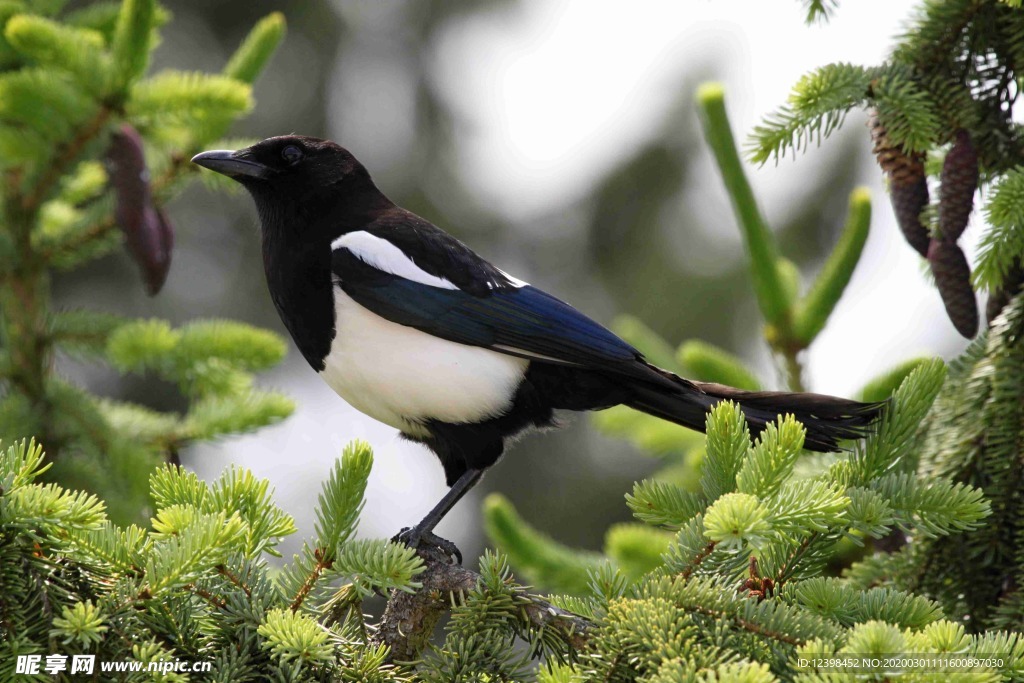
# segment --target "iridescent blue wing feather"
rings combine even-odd
[[[332,267],[337,285],[356,302],[383,318],[453,342],[483,347],[506,353],[549,362],[601,368],[614,371],[618,365],[633,365],[641,357],[638,351],[613,333],[562,301],[530,285],[491,288],[480,294],[428,285],[386,272],[368,264],[345,249],[336,249],[332,256]]]

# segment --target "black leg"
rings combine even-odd
[[[483,473],[483,469],[469,469],[460,476],[434,508],[414,527],[402,530],[393,540],[404,543],[409,546],[415,548],[424,540],[437,545],[457,556],[461,564],[461,554],[453,544],[437,537],[432,532],[435,527],[458,502],[480,479]]]

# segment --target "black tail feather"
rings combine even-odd
[[[706,413],[721,400],[731,400],[740,405],[753,438],[781,415],[791,414],[806,427],[805,448],[812,451],[829,452],[840,450],[839,444],[842,440],[863,438],[871,432],[871,427],[881,413],[885,403],[864,403],[821,394],[761,391],[752,392],[712,383],[693,382],[672,376],[675,381],[671,391],[660,384],[638,383],[632,387],[632,398],[625,403],[630,407],[666,420],[703,432],[706,424]]]

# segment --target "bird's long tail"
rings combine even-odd
[[[806,428],[805,449],[821,452],[838,451],[840,440],[864,438],[871,430],[871,426],[880,414],[884,404],[859,402],[820,394],[742,390],[719,384],[689,381],[661,371],[674,380],[673,390],[668,390],[662,385],[638,383],[631,387],[632,397],[625,403],[630,407],[666,420],[703,432],[706,424],[706,413],[721,400],[731,400],[738,403],[745,416],[753,438],[780,415],[793,414]]]

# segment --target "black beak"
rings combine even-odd
[[[214,171],[236,179],[246,178],[266,178],[272,173],[272,169],[260,163],[237,156],[237,152],[229,150],[213,150],[199,153],[191,159],[192,163],[202,166]]]

